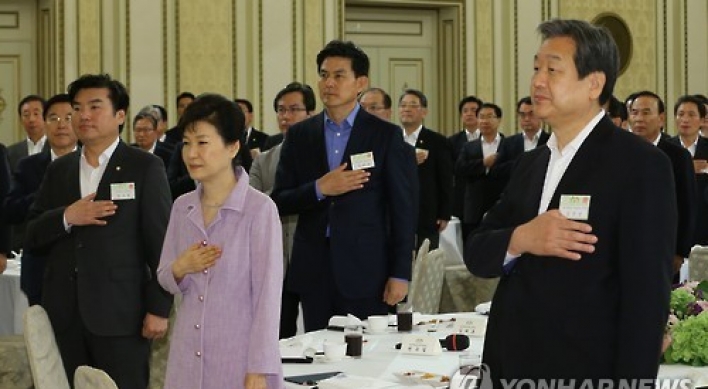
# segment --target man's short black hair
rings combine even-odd
[[[85,74],[69,84],[68,93],[72,100],[72,102],[75,101],[77,95],[80,90],[87,89],[93,89],[95,88],[108,90],[108,96],[111,102],[115,112],[122,110],[127,112],[129,105],[129,95],[125,86],[117,80],[111,78],[111,76],[107,74]]]
[[[176,99],[176,105],[179,105],[179,101],[184,98],[190,98],[192,101],[196,99],[195,95],[192,92],[186,92],[186,91],[179,94]]]
[[[484,103],[480,106],[478,110],[478,114],[484,108],[489,108],[493,109],[497,118],[501,119],[502,117],[503,112],[501,108],[497,105],[493,103]]]
[[[369,59],[366,53],[357,46],[351,41],[332,40],[318,53],[316,61],[318,74],[321,69],[321,66],[325,59],[329,57],[339,57],[351,59],[351,67],[356,77],[367,76],[369,75]]]
[[[421,106],[425,108],[427,108],[428,104],[427,97],[420,90],[414,89],[406,89],[401,95],[398,100],[399,104],[400,104],[403,98],[407,95],[411,95],[416,96],[419,100]]]
[[[645,91],[641,91],[634,93],[634,98],[632,101],[632,106],[638,97],[650,97],[656,99],[658,103],[658,108],[659,112],[658,113],[660,114],[665,112],[665,106],[663,101],[660,96],[655,93],[650,91],[644,90]]]
[[[234,102],[240,105],[241,104],[245,105],[247,108],[247,112],[249,113],[253,113],[253,106],[251,102],[249,100],[241,98],[238,98],[234,99]]]
[[[59,94],[53,96],[47,100],[44,104],[43,109],[44,114],[43,115],[46,122],[48,112],[53,105],[61,103],[67,103],[71,105],[72,101],[71,97],[67,94],[63,93]]]
[[[476,113],[475,114],[478,112],[479,108],[483,103],[483,101],[475,96],[471,95],[465,97],[459,102],[458,107],[459,114],[462,114],[463,106],[469,103],[476,103],[478,108]]]
[[[375,87],[371,87],[361,92],[361,93],[358,98],[359,102],[363,96],[368,93],[379,93],[383,96],[383,100],[384,108],[387,109],[391,109],[392,105],[392,100],[390,96],[386,91],[381,88]]]
[[[303,83],[297,82],[292,82],[278,92],[275,97],[273,103],[273,108],[277,113],[278,107],[278,101],[285,95],[290,93],[299,92],[302,96],[303,103],[307,112],[313,112],[316,108],[316,100],[315,95],[312,89],[309,85]]]
[[[20,102],[18,105],[18,114],[21,115],[22,113],[22,106],[26,104],[27,103],[35,101],[40,102],[40,104],[43,108],[46,104],[45,100],[41,97],[42,96],[32,94],[34,95],[29,95],[24,97]]]

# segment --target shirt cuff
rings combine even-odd
[[[72,225],[68,223],[65,213],[63,215],[63,222],[64,228],[67,233],[69,233],[71,230]]]
[[[406,283],[409,283],[410,281],[406,279],[395,277],[390,277],[391,279]]]
[[[319,201],[324,200],[326,196],[323,194],[322,193],[318,185],[318,183],[316,180],[314,185],[317,198]]]
[[[516,259],[520,257],[519,256],[510,254],[511,253],[507,252],[503,263],[503,266],[505,266]]]

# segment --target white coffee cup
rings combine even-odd
[[[389,323],[389,319],[387,315],[374,315],[368,317],[368,328],[369,332],[374,333],[381,333],[386,332]]]
[[[328,342],[330,341],[324,343],[324,350],[325,358],[329,361],[334,362],[339,361],[346,355],[347,344],[343,342]]]

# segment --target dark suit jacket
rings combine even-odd
[[[171,128],[165,132],[165,138],[163,142],[169,147],[174,150],[179,143],[183,141],[183,134],[177,126]]]
[[[9,162],[8,160],[6,147],[2,144],[0,144],[0,199],[4,200],[10,190],[11,184],[11,178]],[[11,238],[10,225],[5,221],[6,217],[7,207],[0,207],[0,253],[10,254],[11,248]]]
[[[430,231],[437,230],[436,220],[449,220],[452,212],[452,191],[453,167],[451,147],[444,136],[427,128],[423,127],[417,139],[415,148],[428,150],[428,158],[421,164],[417,165],[419,184],[419,202],[420,200],[418,223],[418,231]]]
[[[263,151],[266,142],[269,137],[269,135],[263,132],[256,129],[257,128],[252,128],[251,130],[246,143],[249,149],[253,149],[257,148]]]
[[[537,216],[550,154],[549,148],[539,148],[523,154],[499,203],[490,210],[478,230],[472,233],[465,246],[464,259],[471,272],[480,277],[501,277],[493,300],[485,339],[483,361],[488,364],[493,378],[576,378],[632,378],[653,379],[657,375],[663,333],[667,318],[677,219],[676,202],[670,162],[656,147],[614,126],[609,118],[603,117],[578,150],[559,183],[548,208],[557,210],[561,194],[591,195],[588,221],[598,239],[593,254],[584,254],[579,261],[525,254],[517,259],[510,273],[504,273],[502,267],[513,230]]]
[[[170,163],[171,158],[174,151],[174,149],[164,142],[158,140],[156,143],[155,148],[153,152],[154,155],[159,157],[163,162],[164,167],[165,165],[165,170],[167,170]],[[139,149],[138,143],[133,143],[130,145]]]
[[[496,175],[494,166],[488,170],[484,167],[483,160],[484,158],[481,139],[477,139],[469,142],[464,146],[460,155],[455,163],[455,173],[460,180],[465,182],[465,189],[462,222],[470,224],[478,224],[487,210],[498,200],[506,181],[501,177]],[[501,139],[497,151],[501,148],[506,140],[500,133]]]
[[[268,137],[268,138],[264,143],[264,145],[262,151],[266,151],[274,147],[283,142],[284,137],[284,133],[280,133],[273,135]]]
[[[63,217],[66,207],[81,198],[79,174],[80,152],[76,151],[56,160],[50,165],[30,212],[26,243],[27,250],[47,255],[42,306],[47,310],[55,331],[61,331],[79,314],[86,329],[99,336],[125,336],[139,334],[146,311],[161,317],[168,317],[172,303],[171,296],[160,287],[157,281],[156,272],[170,211],[169,188],[163,167],[158,158],[120,142],[110,159],[97,189],[96,200],[111,200],[111,184],[134,183],[135,199],[114,200],[118,208],[114,216],[106,218],[106,226],[73,226],[68,233],[64,228]]]
[[[508,180],[519,156],[524,153],[524,133],[521,132],[506,138],[499,148],[499,152],[495,162],[494,167],[496,174],[505,179]],[[536,148],[546,144],[550,136],[547,132],[541,130]]]
[[[418,206],[417,196],[418,190],[415,162],[408,145],[403,141],[401,129],[360,109],[356,117],[342,160],[351,166],[350,156],[372,151],[375,167],[366,170],[372,174],[362,189],[318,200],[315,189],[316,181],[330,170],[328,166],[324,133],[324,113],[319,114],[296,124],[290,128],[283,144],[272,195],[282,215],[300,214],[294,238],[288,286],[293,292],[306,293],[323,282],[323,269],[331,267],[337,289],[345,297],[351,299],[381,297],[388,277],[411,279],[411,257],[414,247],[414,237]]]
[[[678,207],[678,224],[675,254],[687,258],[694,243],[695,233],[697,206],[697,194],[695,174],[691,156],[689,152],[682,147],[662,137],[657,146],[669,157],[673,168],[674,182]]]
[[[10,165],[11,172],[14,172],[15,169],[20,160],[28,156],[27,142],[25,138],[20,141],[13,144],[7,147],[7,155]],[[49,142],[45,141],[42,151],[49,151]]]
[[[704,245],[708,245],[708,174],[698,172],[695,174],[696,186],[696,222],[694,238],[694,244]],[[708,139],[699,136],[697,141],[696,148],[693,158],[695,160],[708,160]],[[678,145],[681,145],[680,137],[676,136],[671,138],[671,141]]]
[[[463,208],[465,187],[466,185],[464,179],[459,178],[456,174],[453,174],[453,194],[452,215],[462,219],[463,215]],[[461,131],[452,135],[448,138],[451,147],[453,162],[453,168],[465,144],[468,143],[466,132],[464,129]]]
[[[10,192],[5,200],[4,204],[8,221],[13,224],[25,223],[31,206],[42,181],[46,170],[51,162],[51,152],[47,150],[20,160],[13,175],[12,186]],[[37,304],[41,295],[45,258],[25,250],[23,255],[20,279],[20,287],[28,296],[30,304]]]

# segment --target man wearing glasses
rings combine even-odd
[[[360,94],[359,98],[359,102],[362,108],[368,112],[384,120],[389,121],[391,120],[392,110],[391,112],[392,101],[390,95],[380,88],[375,87],[371,87]]]
[[[523,153],[541,146],[545,145],[550,136],[549,134],[541,129],[542,121],[534,114],[533,105],[530,96],[525,96],[517,102],[517,114],[522,132],[516,134],[505,139],[500,148],[495,165],[496,172],[507,181],[511,175],[512,170],[518,157]]]
[[[478,113],[478,119],[480,134],[480,138],[465,144],[458,159],[455,164],[455,173],[466,185],[463,206],[462,228],[463,240],[479,225],[485,212],[498,200],[504,185],[504,180],[496,174],[496,161],[503,137],[498,131],[499,124],[502,118],[502,111],[500,107],[492,103],[485,103],[480,106]]]
[[[77,137],[71,123],[72,113],[71,98],[66,94],[59,94],[50,98],[45,104],[43,122],[46,122],[46,130],[48,149],[20,160],[13,174],[12,186],[4,204],[5,214],[8,221],[13,224],[25,223],[30,206],[34,200],[47,168],[52,161],[75,150],[77,146]],[[44,257],[25,250],[21,270],[21,288],[27,296],[30,306],[41,303],[42,287],[42,281],[45,261]]]
[[[260,191],[269,195],[272,193],[277,168],[281,153],[282,140],[290,126],[312,116],[316,107],[316,102],[314,92],[308,85],[294,81],[278,92],[273,103],[277,116],[279,128],[281,132],[281,141],[273,147],[257,156],[254,160],[249,175],[249,182],[251,186]],[[280,339],[295,336],[297,331],[297,318],[299,311],[299,296],[283,287],[281,303],[280,332]],[[283,243],[284,276],[287,280],[287,274],[293,242],[293,237],[297,223],[297,215],[281,215]]]

